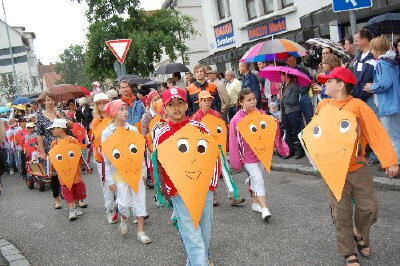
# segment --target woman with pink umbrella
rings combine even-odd
[[[281,108],[283,123],[286,133],[286,137],[285,139],[290,149],[290,155],[283,158],[287,159],[294,156],[298,159],[302,158],[305,154],[297,136],[304,127],[303,120],[301,114],[299,98],[302,86],[308,86],[311,82],[308,76],[296,69],[282,66],[268,66],[260,71],[259,75],[273,82],[282,82],[282,89],[278,96],[278,97],[282,102]]]

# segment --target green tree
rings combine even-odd
[[[62,75],[62,79],[58,82],[59,84],[64,83],[68,84],[85,85],[91,84],[90,83],[87,76],[85,72],[86,67],[85,60],[85,51],[83,46],[79,45],[71,45],[66,49],[59,55],[60,61],[56,63],[56,72]]]
[[[105,41],[115,39],[132,39],[132,43],[125,62],[128,73],[138,73],[145,76],[155,71],[153,64],[160,61],[163,52],[173,61],[177,59],[177,54],[183,54],[188,51],[188,47],[184,43],[185,40],[197,34],[193,26],[194,18],[182,14],[174,10],[168,10],[164,9],[152,11],[145,11],[139,8],[140,0],[87,0],[88,7],[87,16],[89,23],[86,58],[87,62],[87,72],[92,79],[98,79],[103,80],[108,77],[115,77],[113,66],[116,59],[112,53],[105,44]],[[189,60],[186,56],[184,60]],[[81,0],[74,1],[82,2]]]

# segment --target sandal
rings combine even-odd
[[[370,247],[368,246],[370,245],[364,244],[359,244],[359,242],[364,241],[362,237],[360,237],[354,236],[354,239],[356,243],[358,252],[361,256],[365,258],[369,258],[371,254],[367,255],[361,251],[363,250]]]
[[[352,253],[352,254],[345,256],[344,257],[345,261],[346,259],[346,265],[357,263],[360,265],[360,260],[359,262],[358,257],[356,253]],[[356,258],[354,259],[347,259],[350,257],[353,256]]]

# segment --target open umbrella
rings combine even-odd
[[[378,36],[382,34],[400,34],[400,13],[387,13],[382,15],[374,17],[368,21],[366,27],[374,36]]]
[[[349,56],[344,49],[337,43],[331,40],[322,38],[313,38],[306,41],[306,43],[310,45],[313,45],[318,48],[327,48],[327,47],[331,48],[334,52],[336,54],[339,56],[344,57],[350,58],[350,54]]]
[[[86,95],[90,95],[91,93],[88,89],[82,86],[79,86],[80,88]]]
[[[302,72],[296,69],[284,66],[269,66],[259,71],[259,75],[271,81],[272,82],[281,82],[281,73],[285,73],[293,75],[297,77],[298,82],[300,86],[304,86],[305,87],[311,84],[312,82],[308,76]]]
[[[156,75],[165,74],[171,74],[177,72],[190,72],[190,71],[184,64],[180,63],[170,63],[161,66],[157,69],[155,73]]]
[[[12,103],[12,105],[27,104],[28,104],[32,102],[32,99],[25,97],[17,97]]]
[[[82,97],[86,95],[86,94],[81,88],[81,86],[78,86],[70,84],[59,84],[59,85],[52,86],[54,87],[48,89],[48,92],[56,98],[54,99],[58,102],[63,101],[67,101],[71,99],[74,99]]]
[[[303,47],[295,42],[285,39],[276,39],[272,40],[268,40],[257,44],[248,50],[243,56],[239,62],[265,62],[269,61],[282,60],[286,59],[288,55],[293,55],[297,57],[301,57],[307,55],[307,50]]]
[[[1,106],[0,109],[0,114],[10,112],[11,108],[7,106]]]
[[[161,86],[162,82],[158,81],[152,81],[154,80],[147,82],[142,85],[142,88],[157,88]]]
[[[123,80],[129,81],[131,79],[137,78],[141,78],[140,76],[133,74],[126,74],[124,75],[118,76],[115,81],[119,82]]]

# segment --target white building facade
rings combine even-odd
[[[4,84],[16,84],[18,79],[19,86],[16,92],[16,95],[24,95],[41,92],[42,88],[39,77],[38,67],[38,63],[35,52],[34,44],[35,34],[32,32],[26,32],[24,27],[12,27],[5,23],[4,21],[0,20],[0,82],[4,88]],[[12,56],[10,55],[9,42],[7,34],[7,29],[8,27],[12,51]],[[14,77],[12,59],[11,59],[13,55],[16,75]]]
[[[162,8],[168,9],[172,9],[176,10],[185,15],[192,16],[195,20],[193,26],[199,34],[185,41],[185,45],[190,49],[184,54],[189,58],[189,62],[185,62],[187,67],[192,71],[195,65],[203,58],[208,57],[208,44],[205,27],[205,22],[203,17],[202,4],[202,0],[167,0],[163,3]],[[171,63],[167,56],[163,56],[162,60],[154,67],[156,68],[159,66],[164,64]],[[175,62],[182,63],[182,56],[178,54],[178,58]]]
[[[257,43],[272,38],[284,38],[295,41],[301,44],[310,38],[319,37],[328,38],[337,41],[350,35],[349,12],[334,13],[332,9],[332,0],[211,0],[203,0],[203,13],[208,41],[209,56],[202,59],[201,63],[208,65],[216,65],[220,73],[230,68],[237,70],[239,60],[247,50]],[[356,11],[358,29],[362,28],[370,18],[388,12],[400,12],[400,0],[374,0],[374,7]]]

